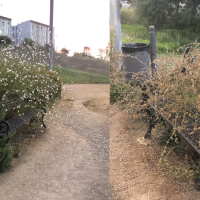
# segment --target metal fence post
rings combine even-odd
[[[150,50],[151,66],[151,70],[154,75],[154,72],[157,72],[157,66],[156,57],[157,59],[156,52],[156,39],[155,32],[155,28],[154,26],[150,26],[149,28],[150,40]]]
[[[118,0],[110,0],[110,27],[114,29],[114,48],[117,52],[121,52],[122,39],[121,38],[121,28],[120,11],[120,1]],[[116,64],[118,65],[118,69],[121,70],[121,65],[120,63]]]

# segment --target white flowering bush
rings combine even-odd
[[[43,101],[47,106],[51,104],[54,99],[60,98],[61,94],[61,82],[57,72],[46,70],[44,64],[40,63],[35,64],[30,62],[21,60],[20,59],[8,58],[10,56],[0,55],[0,94],[4,94],[3,95],[1,100],[5,100],[6,94],[13,93],[20,93],[21,97],[25,98],[29,98],[33,100],[39,101]],[[38,104],[33,101],[29,105],[25,105],[17,108],[16,110],[20,113],[27,109],[26,107],[34,107]]]
[[[12,117],[17,115],[21,116],[27,110],[31,108],[35,108],[39,106],[38,102],[42,101],[46,104],[46,108],[50,107],[56,99],[61,97],[61,92],[62,84],[59,77],[57,72],[48,70],[47,67],[48,58],[44,51],[34,44],[33,46],[12,46],[12,45],[0,47],[0,99],[1,103],[0,114],[0,120],[6,120]],[[8,137],[13,139],[13,136],[17,133],[13,133],[7,137],[5,137],[0,139],[0,172],[2,172],[9,167],[13,156],[16,152],[16,148],[13,148],[10,141],[8,143]],[[24,104],[15,108],[11,110],[8,110],[4,107],[3,102],[8,100],[7,95],[14,93],[19,94],[21,98],[28,98],[32,100],[28,104]],[[19,145],[16,147],[21,147],[20,145]],[[17,151],[21,150],[18,148]]]

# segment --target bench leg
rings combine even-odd
[[[29,125],[30,123],[30,127],[32,123],[35,122],[36,123],[41,122],[44,128],[46,128],[46,126],[44,122],[44,115],[43,113],[42,117],[38,117],[36,116],[31,119]]]
[[[35,122],[37,123],[37,121],[35,117],[35,116],[31,118],[29,124],[30,127],[34,121]]]
[[[151,138],[151,133],[153,127],[154,129],[156,124],[161,122],[164,121],[163,117],[157,118],[155,116],[151,116],[153,117],[150,117],[150,124],[148,129],[144,137],[145,138]]]
[[[154,121],[151,117],[150,119],[150,124],[148,129],[144,137],[145,138],[151,138],[151,134],[152,128],[156,127],[155,126]]]
[[[40,120],[43,125],[44,128],[46,128],[46,126],[44,122],[44,113],[41,118],[41,120]]]

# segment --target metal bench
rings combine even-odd
[[[187,117],[189,118],[191,123],[186,124],[182,124],[182,123],[181,120],[177,119],[175,121],[175,114],[171,112],[171,117],[166,116],[160,111],[163,106],[168,103],[173,103],[175,102],[170,102],[170,100],[164,101],[164,100],[160,98],[157,102],[158,103],[148,102],[148,97],[149,96],[145,93],[146,89],[144,86],[143,91],[143,103],[148,103],[148,107],[146,111],[150,119],[150,124],[148,129],[144,137],[146,138],[150,138],[152,129],[153,128],[155,127],[156,123],[163,121],[167,122],[168,125],[175,129],[178,135],[182,138],[200,155],[200,122],[196,124],[196,129],[193,124],[195,122],[193,118],[191,117]],[[184,57],[185,58],[191,48],[187,47],[185,52]],[[186,70],[184,67],[180,72],[185,74]],[[189,63],[194,62],[194,58],[191,59],[193,60],[187,60]],[[158,118],[156,117],[155,112],[161,117]],[[180,128],[182,127],[182,125],[186,128]],[[171,75],[174,76],[174,74]]]
[[[148,103],[149,107],[149,109],[147,109],[147,114],[149,115],[150,119],[150,124],[147,133],[145,134],[145,138],[150,138],[151,136],[151,132],[152,128],[154,128],[157,122],[164,121],[168,123],[168,125],[169,125],[176,130],[177,134],[187,142],[200,156],[200,129],[198,129],[200,127],[200,123],[197,123],[197,129],[198,130],[194,130],[194,126],[192,123],[188,124],[185,124],[185,129],[180,128],[182,127],[181,121],[177,120],[175,120],[173,113],[169,119],[165,116],[164,116],[162,112],[161,112],[157,109],[155,104],[151,103]],[[152,110],[156,112],[160,117],[160,119],[156,118],[156,117],[152,112]],[[173,122],[177,121],[176,122],[176,123]]]
[[[4,120],[0,121],[0,138],[4,137],[8,135],[14,131],[23,124],[29,120],[30,120],[30,124],[34,122],[38,123],[39,121],[46,129],[46,125],[44,123],[44,116],[46,112],[45,105],[46,104],[42,101],[31,100],[30,98],[25,98],[21,96],[23,95],[19,93],[15,93],[9,94],[1,93],[0,96],[0,113],[3,117],[4,114]],[[27,108],[25,112],[19,116],[18,114],[8,119],[5,119],[5,113],[13,109],[17,109],[17,107],[29,104],[30,102],[34,103],[34,108]],[[41,113],[41,117],[36,116]]]

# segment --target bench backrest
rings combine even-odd
[[[18,93],[12,93],[10,94],[0,94],[0,111],[3,110],[8,109],[6,110],[10,110],[16,108],[16,107],[25,103],[28,102],[28,99],[21,97],[22,96]]]

